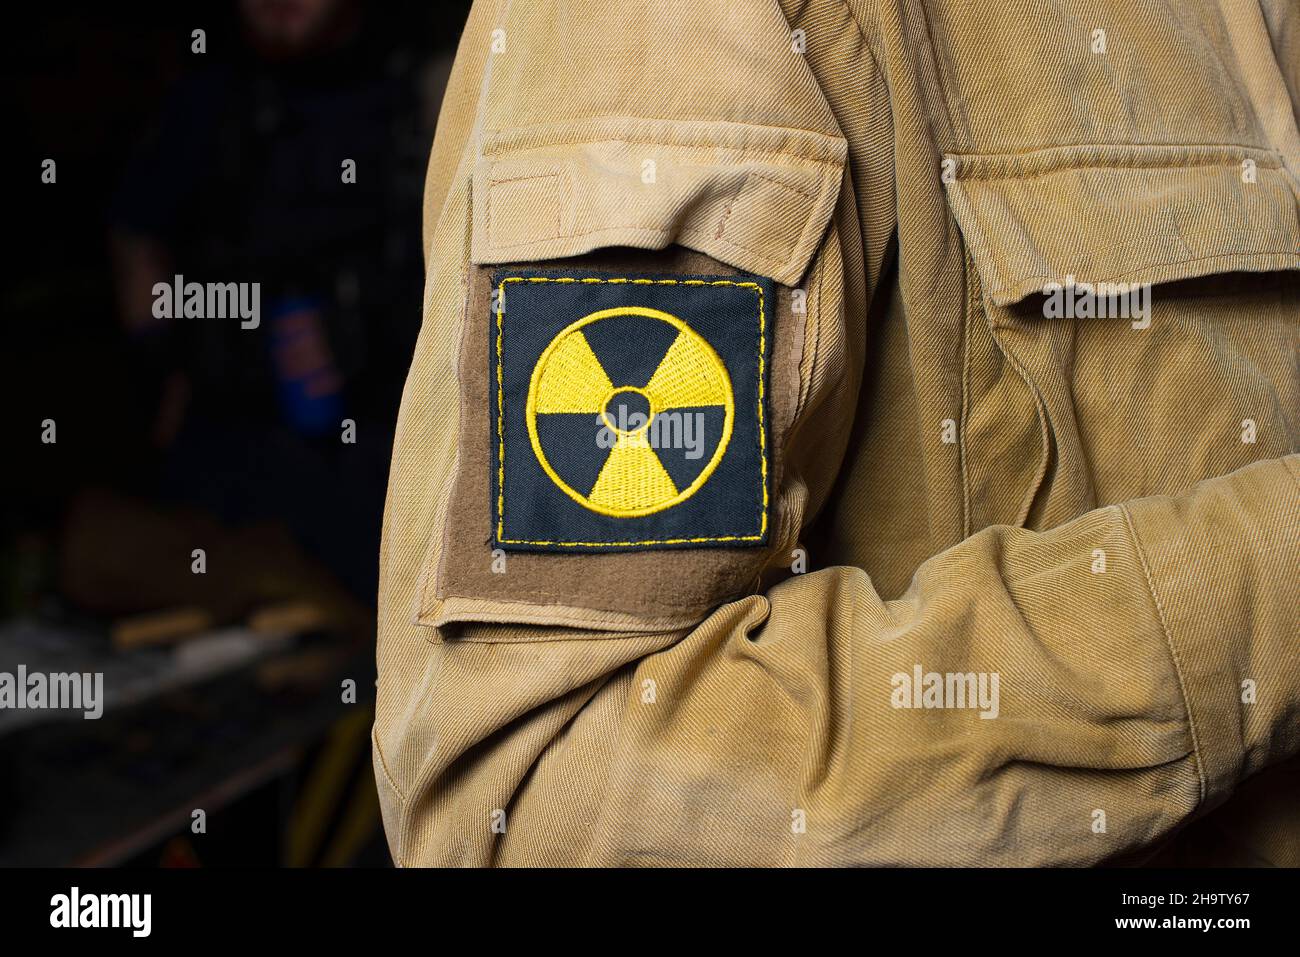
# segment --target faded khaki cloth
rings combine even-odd
[[[399,865],[1022,865],[1144,861],[1300,864],[1300,456],[1296,333],[1300,318],[1300,10],[1292,0],[819,0],[620,5],[499,1],[474,5],[447,93],[427,177],[425,312],[398,423],[383,542],[374,759],[390,848]],[[779,285],[772,313],[770,531],[764,547],[492,556],[488,468],[490,273],[500,266],[763,276]],[[1052,310],[1052,284],[1150,284],[1148,306],[1131,315]],[[899,682],[932,674],[998,681],[996,703],[917,698]]]

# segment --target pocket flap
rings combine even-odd
[[[953,155],[945,157],[947,196],[979,274],[986,299],[1005,307],[1052,283],[1159,283],[1225,272],[1300,269],[1300,220],[1295,179],[1275,152],[1233,147],[1097,147],[1055,148],[1014,155]]]
[[[707,254],[731,266],[796,286],[813,256],[839,194],[847,146],[843,139],[808,131],[743,124],[620,120],[501,132],[489,136],[474,171],[472,261],[479,265],[563,258],[610,246],[662,249],[674,243]]]

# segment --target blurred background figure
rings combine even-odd
[[[8,447],[19,451],[5,497],[0,668],[103,672],[110,705],[99,722],[71,721],[66,714],[0,712],[0,863],[379,863],[386,859],[373,808],[366,732],[373,689],[373,625],[380,523],[394,420],[421,315],[420,197],[434,118],[468,4],[366,5],[354,0],[243,0],[239,2],[109,8],[76,3],[31,11],[7,33],[6,85],[17,146],[7,158],[12,235],[24,236],[4,291]],[[258,284],[259,322],[245,329],[238,318],[159,318],[155,285],[182,282]],[[214,812],[244,823],[218,845],[193,831],[190,812],[205,793]],[[46,157],[57,163],[54,183],[39,177]]]
[[[150,436],[168,451],[164,479],[166,492],[236,522],[275,516],[289,523],[292,533],[360,596],[373,593],[378,543],[376,497],[382,497],[389,454],[388,438],[420,314],[419,194],[430,131],[420,123],[419,59],[351,0],[244,0],[239,6],[244,44],[236,56],[195,71],[179,82],[126,171],[111,208],[113,264],[120,308],[141,375],[135,380],[155,410]],[[180,274],[190,281],[259,282],[263,327],[248,331],[235,321],[154,319],[153,286]],[[340,441],[343,419],[355,421],[356,447]]]

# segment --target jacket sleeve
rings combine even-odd
[[[1173,497],[1150,497],[1097,509],[1049,531],[990,526],[924,562],[905,595],[885,601],[858,567],[826,567],[765,586],[767,567],[744,593],[676,626],[511,619],[509,613],[423,623],[412,612],[446,548],[447,489],[472,453],[456,410],[473,261],[473,172],[493,120],[492,37],[501,28],[512,55],[533,58],[519,78],[548,88],[527,102],[575,102],[550,53],[559,43],[572,70],[593,69],[588,34],[529,39],[541,20],[513,21],[510,7],[478,3],[471,15],[431,162],[426,215],[429,256],[425,319],[404,396],[386,510],[379,625],[379,689],[374,740],[376,773],[390,846],[398,864],[1082,864],[1124,858],[1226,798],[1243,778],[1300,750],[1300,661],[1296,570],[1300,547],[1300,457],[1263,461]],[[824,107],[796,71],[781,82],[805,117],[764,115],[764,88],[748,89],[760,62],[717,96],[730,122],[836,133]],[[838,458],[792,442],[786,476],[800,476],[806,499],[786,508],[785,546],[796,538],[834,478]],[[838,216],[813,255],[811,273],[843,287],[852,245]],[[807,379],[805,408],[831,413],[854,407],[857,384],[848,377]],[[672,30],[678,61],[742,56],[679,24]],[[596,118],[619,113],[620,97],[644,107],[648,95],[623,74],[602,87],[610,102],[580,101]],[[697,93],[668,85],[659,116],[688,116]],[[506,113],[529,132],[547,124],[514,101]],[[846,326],[865,320],[847,293],[836,312]],[[603,56],[618,57],[622,43],[607,38]],[[727,262],[725,249],[700,250]]]

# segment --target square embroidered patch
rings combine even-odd
[[[491,506],[494,545],[508,550],[565,552],[756,546],[767,539],[769,462],[767,385],[774,296],[771,281],[753,276],[625,276],[587,273],[514,271],[496,273],[490,330]]]

